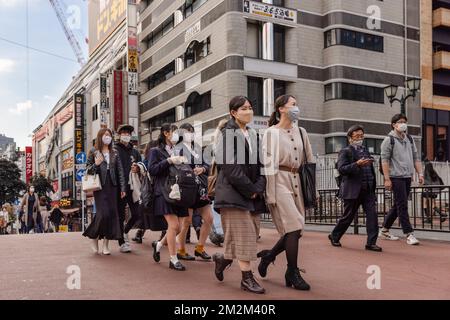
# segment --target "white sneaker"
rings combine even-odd
[[[110,255],[111,253],[109,247],[109,240],[105,239],[103,241],[103,249],[102,251],[104,255]]]
[[[393,235],[388,232],[390,231],[384,231],[380,230],[379,234],[379,238],[383,239],[388,240],[394,241],[399,240],[399,237]]]
[[[131,252],[131,249],[128,243],[125,243],[121,245],[120,250],[121,253],[127,253]]]
[[[412,245],[418,245],[420,243],[419,240],[417,240],[413,234],[410,234],[407,238],[407,244]]]
[[[128,234],[125,234],[123,235],[125,243],[129,244],[129,238]]]

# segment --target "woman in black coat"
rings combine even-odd
[[[218,175],[215,190],[215,200],[214,207],[221,215],[222,224],[224,231],[224,238],[225,254],[214,254],[215,268],[215,274],[219,281],[223,281],[223,270],[232,263],[233,259],[237,259],[242,273],[241,289],[255,293],[264,294],[265,290],[256,281],[251,270],[251,261],[257,260],[257,231],[259,227],[259,213],[266,211],[263,195],[266,184],[266,179],[261,173],[262,166],[259,157],[259,140],[256,131],[247,126],[253,119],[253,106],[248,98],[240,96],[233,98],[230,102],[229,107],[231,118],[222,130],[215,156],[218,166]]]
[[[163,124],[158,138],[159,146],[155,148],[151,149],[148,170],[150,175],[154,177],[154,215],[163,215],[168,225],[167,234],[159,241],[151,243],[154,250],[153,257],[156,262],[160,262],[160,250],[167,241],[170,257],[169,268],[179,271],[184,271],[185,267],[178,261],[176,250],[176,235],[180,232],[181,218],[189,216],[188,209],[175,206],[165,200],[163,193],[165,183],[169,174],[169,169],[171,165],[177,165],[186,162],[184,156],[176,156],[174,153],[174,145],[178,142],[179,137],[176,131],[177,127],[169,124]]]
[[[201,147],[193,142],[195,133],[194,128],[190,123],[185,123],[180,126],[181,141],[175,146],[176,153],[187,158],[188,163],[197,177],[199,185],[199,192],[197,201],[193,207],[189,209],[189,216],[182,219],[181,231],[177,238],[180,245],[177,255],[179,259],[186,260],[195,260],[195,256],[205,260],[210,260],[211,258],[204,249],[207,238],[210,232],[213,221],[210,198],[208,198],[207,185],[208,174],[210,166],[204,160]],[[202,223],[200,230],[199,240],[195,248],[194,257],[188,254],[185,249],[186,237],[191,224],[194,210],[197,210],[202,219]]]
[[[92,175],[98,174],[100,178],[102,189],[94,192],[94,196],[96,209],[96,214],[91,223],[82,235],[92,239],[92,248],[95,253],[99,253],[98,244],[98,239],[104,239],[102,251],[104,255],[110,255],[109,240],[118,240],[122,238],[118,212],[118,199],[119,189],[121,198],[126,197],[126,190],[124,172],[119,155],[112,147],[112,133],[110,129],[103,128],[98,131],[95,148],[90,154],[87,161],[87,173]]]

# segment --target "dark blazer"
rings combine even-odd
[[[127,189],[124,174],[124,170],[119,156],[117,152],[113,149],[110,155],[110,169],[109,171],[113,186],[119,186],[121,192],[126,192]],[[95,163],[95,155],[98,150],[92,149],[89,155],[87,162],[87,170],[88,174],[99,174],[101,183],[103,186],[106,182],[107,174],[108,174],[107,165],[106,161],[103,161],[98,167]]]
[[[361,188],[363,176],[363,172],[361,167],[359,167],[356,163],[360,158],[358,154],[354,148],[350,146],[345,147],[347,148],[342,149],[339,153],[338,161],[337,165],[339,173],[342,175],[342,182],[340,187],[339,194],[342,199],[357,199],[359,196]],[[374,178],[376,177],[374,168],[372,163],[371,168]],[[375,192],[376,184],[374,182],[373,190],[370,191]]]
[[[126,146],[119,142],[114,145],[114,148],[118,154],[120,158],[123,168],[125,180],[125,183],[128,191],[130,188],[129,183],[128,185],[129,179],[129,174],[131,170],[131,165],[134,163],[140,162],[142,157],[141,156],[138,150],[130,143]]]
[[[239,128],[234,119],[230,119],[222,130],[222,138],[218,143],[216,151],[216,157],[218,172],[216,187],[214,207],[216,211],[220,212],[220,208],[236,208],[246,210],[256,213],[261,213],[266,211],[263,195],[266,184],[266,179],[261,173],[262,164],[259,158],[259,143],[257,134],[253,129],[247,128],[250,136],[251,152],[246,139]],[[237,161],[239,155],[238,150],[245,150],[245,162],[240,164]],[[233,152],[227,154],[227,143],[229,147],[233,146]],[[255,199],[251,199],[251,196],[256,193],[259,196]],[[249,160],[257,158],[255,162]],[[228,135],[233,132],[235,135]],[[232,138],[234,141],[228,140]]]
[[[152,148],[149,154],[148,169],[149,173],[154,179],[154,195],[157,196],[164,194],[162,192],[166,179],[169,174],[169,168],[171,165],[168,161],[169,155],[165,149],[165,147],[162,143],[159,147]]]
[[[210,169],[210,165],[206,163],[202,153],[204,151],[196,145],[192,148],[194,152],[199,152],[198,156],[200,157],[200,160],[195,158],[194,156],[185,145],[185,144],[181,142],[175,146],[175,152],[176,154],[181,156],[185,156],[192,169],[199,166],[200,167],[204,167],[206,170],[205,174],[208,175],[209,169]]]

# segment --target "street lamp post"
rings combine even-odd
[[[405,93],[400,98],[396,98],[397,93],[398,89],[398,86],[392,84],[384,88],[385,93],[388,98],[391,105],[396,101],[400,103],[401,107],[401,113],[406,115],[406,101],[411,97],[415,99],[417,92],[420,88],[421,79],[417,78],[412,78],[405,81],[405,88],[407,88],[409,92],[405,97]]]

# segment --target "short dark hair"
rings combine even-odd
[[[364,134],[364,130],[363,126],[359,125],[354,125],[350,127],[347,132],[347,137],[351,137],[354,132],[362,130]]]
[[[401,119],[405,119],[403,120],[408,121],[407,117],[405,116],[407,115],[401,114],[396,114],[392,117],[391,121],[391,125],[396,123]]]

